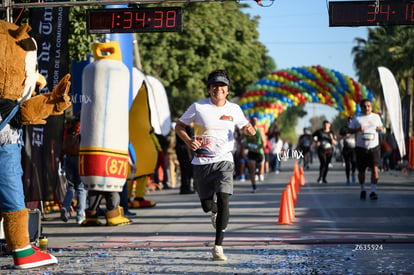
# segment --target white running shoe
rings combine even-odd
[[[227,259],[227,258],[223,251],[223,247],[218,245],[215,245],[212,250],[213,261],[226,261]]]

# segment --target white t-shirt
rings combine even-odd
[[[276,142],[276,140],[273,136],[269,141],[269,142],[271,146],[271,154],[281,154],[283,147],[283,141],[279,138]]]
[[[239,105],[226,101],[225,105],[219,107],[211,103],[210,97],[193,103],[179,119],[182,122],[187,125],[193,122],[194,124],[194,138],[200,140],[202,143],[201,147],[197,150],[195,156],[192,161],[192,164],[197,165],[201,165],[213,163],[221,161],[229,161],[233,162],[233,156],[232,152],[235,144],[234,135],[235,127],[243,128],[248,122]]]
[[[383,126],[381,119],[379,115],[374,113],[370,113],[369,115],[361,115],[354,118],[348,127],[352,129],[358,128],[364,125],[365,129],[364,132],[356,132],[356,146],[361,147],[366,149],[370,149],[374,148],[379,145],[379,134],[376,129],[379,127]]]

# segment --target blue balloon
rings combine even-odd
[[[361,109],[359,104],[356,104],[356,106],[355,110],[356,114],[360,114],[361,113]]]

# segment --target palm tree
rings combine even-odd
[[[360,38],[356,38],[357,46],[353,47],[352,52],[354,56],[354,64],[359,80],[367,86],[377,97],[382,98],[382,91],[377,70],[377,67],[382,66],[388,67],[391,63],[392,57],[388,49],[390,46],[390,41],[388,38],[393,35],[394,31],[393,27],[381,27],[377,28],[372,28],[368,29],[368,36],[367,40]]]
[[[414,53],[414,29],[410,26],[397,26],[396,28],[397,30],[394,36],[390,37],[391,42],[392,46],[389,48],[389,52],[392,54],[393,62],[393,68],[392,68],[395,73],[396,78],[401,80],[399,84],[402,92],[402,96],[407,95],[412,95],[413,93],[414,59],[413,61]]]
[[[412,105],[414,66],[413,68],[414,46],[414,29],[410,26],[381,26],[383,27],[369,28],[368,39],[356,38],[355,40],[357,44],[352,50],[354,57],[354,64],[359,80],[372,90],[372,91],[378,98],[382,98],[382,91],[377,70],[377,66],[384,66],[390,69],[394,74],[399,84],[401,96],[410,95],[411,101],[409,109],[413,110]],[[410,127],[409,132],[413,133],[413,127],[412,110],[410,113]]]

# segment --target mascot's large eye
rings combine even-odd
[[[37,48],[36,44],[32,38],[27,38],[22,40],[21,40],[16,43],[20,46],[20,47],[26,51],[32,51],[37,50]]]

